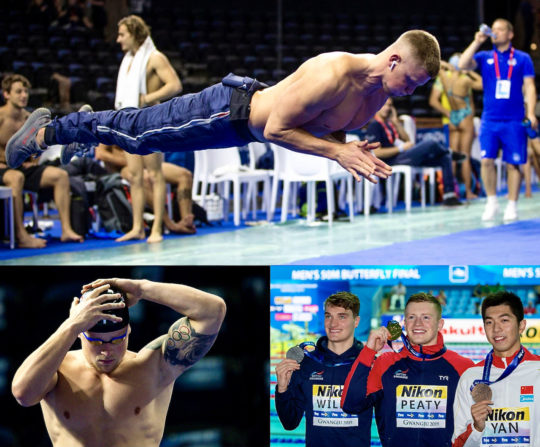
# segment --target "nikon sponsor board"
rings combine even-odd
[[[446,428],[447,386],[425,385],[416,385],[408,384],[406,385],[399,385],[396,389],[396,415],[397,427],[414,428]]]
[[[500,445],[506,447],[521,447],[529,446],[531,441],[531,431],[529,407],[509,407],[505,408],[493,408],[492,413],[487,416],[486,425],[482,439],[482,445],[486,446],[495,445]]]
[[[344,412],[340,407],[340,402],[343,389],[343,385],[330,385],[318,384],[313,386],[313,426],[345,427],[353,427],[358,426],[358,419],[356,415],[350,415]]]

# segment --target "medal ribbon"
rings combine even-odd
[[[495,383],[505,378],[511,374],[517,367],[523,358],[525,353],[523,346],[522,345],[519,351],[512,361],[505,369],[498,379],[494,381],[489,381],[490,374],[490,370],[492,365],[493,359],[493,348],[486,357],[483,371],[483,375],[482,379],[474,380],[471,388],[471,392],[475,385],[480,383],[484,383],[488,385]]]
[[[384,120],[383,120],[376,116],[375,119],[379,124],[381,124],[385,132],[390,143],[391,144],[393,144],[395,140],[399,135],[399,134],[396,128],[392,122],[388,122],[388,128],[387,126]]]
[[[515,48],[511,47],[510,56],[508,60],[508,66],[509,66],[507,78],[509,81],[511,78],[514,64],[510,62],[513,60],[514,53],[514,49]],[[493,53],[494,61],[494,66],[497,80],[501,79],[500,78],[500,71],[499,66],[498,55],[496,51],[494,49]]]
[[[406,349],[412,354],[416,357],[422,359],[422,360],[427,359],[431,359],[439,357],[445,353],[447,349],[445,345],[443,348],[437,352],[433,354],[426,354],[420,351],[415,350],[410,343],[407,337],[402,333],[401,335],[401,339]],[[391,348],[396,352],[402,352],[400,351],[395,351],[392,345],[392,341],[390,339],[388,342]],[[422,349],[421,345],[420,347],[421,351]]]
[[[305,355],[311,359],[328,367],[334,367],[346,365],[350,365],[355,362],[356,356],[351,357],[345,361],[336,363],[330,363],[325,361],[322,353],[318,351],[314,350],[311,351],[306,349],[307,346],[311,346],[315,348],[315,343],[307,341],[309,342],[303,342],[298,346],[303,349]]]

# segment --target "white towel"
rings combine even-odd
[[[115,102],[115,106],[116,110],[127,107],[139,107],[139,98],[140,94],[146,94],[146,68],[149,56],[157,49],[149,35],[144,42],[139,48],[135,54],[128,52],[125,55],[120,66],[117,83]]]

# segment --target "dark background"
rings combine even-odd
[[[72,298],[79,295],[81,286],[98,278],[109,277],[145,278],[157,281],[186,284],[221,296],[227,303],[227,314],[218,338],[206,358],[210,362],[204,366],[204,359],[177,380],[170,405],[162,446],[247,446],[260,447],[268,444],[269,436],[268,352],[269,340],[269,267],[21,267],[0,267],[0,408],[3,416],[0,422],[0,446],[50,446],[39,405],[27,408],[20,407],[11,395],[10,386],[14,372],[26,357],[49,337],[68,315]],[[150,341],[166,332],[171,324],[179,318],[178,314],[163,306],[141,300],[137,305],[130,309],[132,330],[129,342],[129,349],[136,352]],[[79,349],[80,345],[77,341],[73,347]]]

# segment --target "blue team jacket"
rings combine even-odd
[[[275,392],[275,399],[276,409],[284,429],[291,430],[296,428],[305,414],[306,421],[306,447],[369,447],[372,415],[371,406],[357,415],[349,415],[343,412],[340,407],[340,400],[346,378],[352,363],[363,347],[362,343],[355,340],[354,345],[340,356],[327,349],[328,338],[324,336],[317,341],[316,350],[320,354],[322,363],[306,356],[301,363],[301,369],[294,372],[287,390],[283,393]],[[343,362],[347,364],[339,366],[333,366]]]

